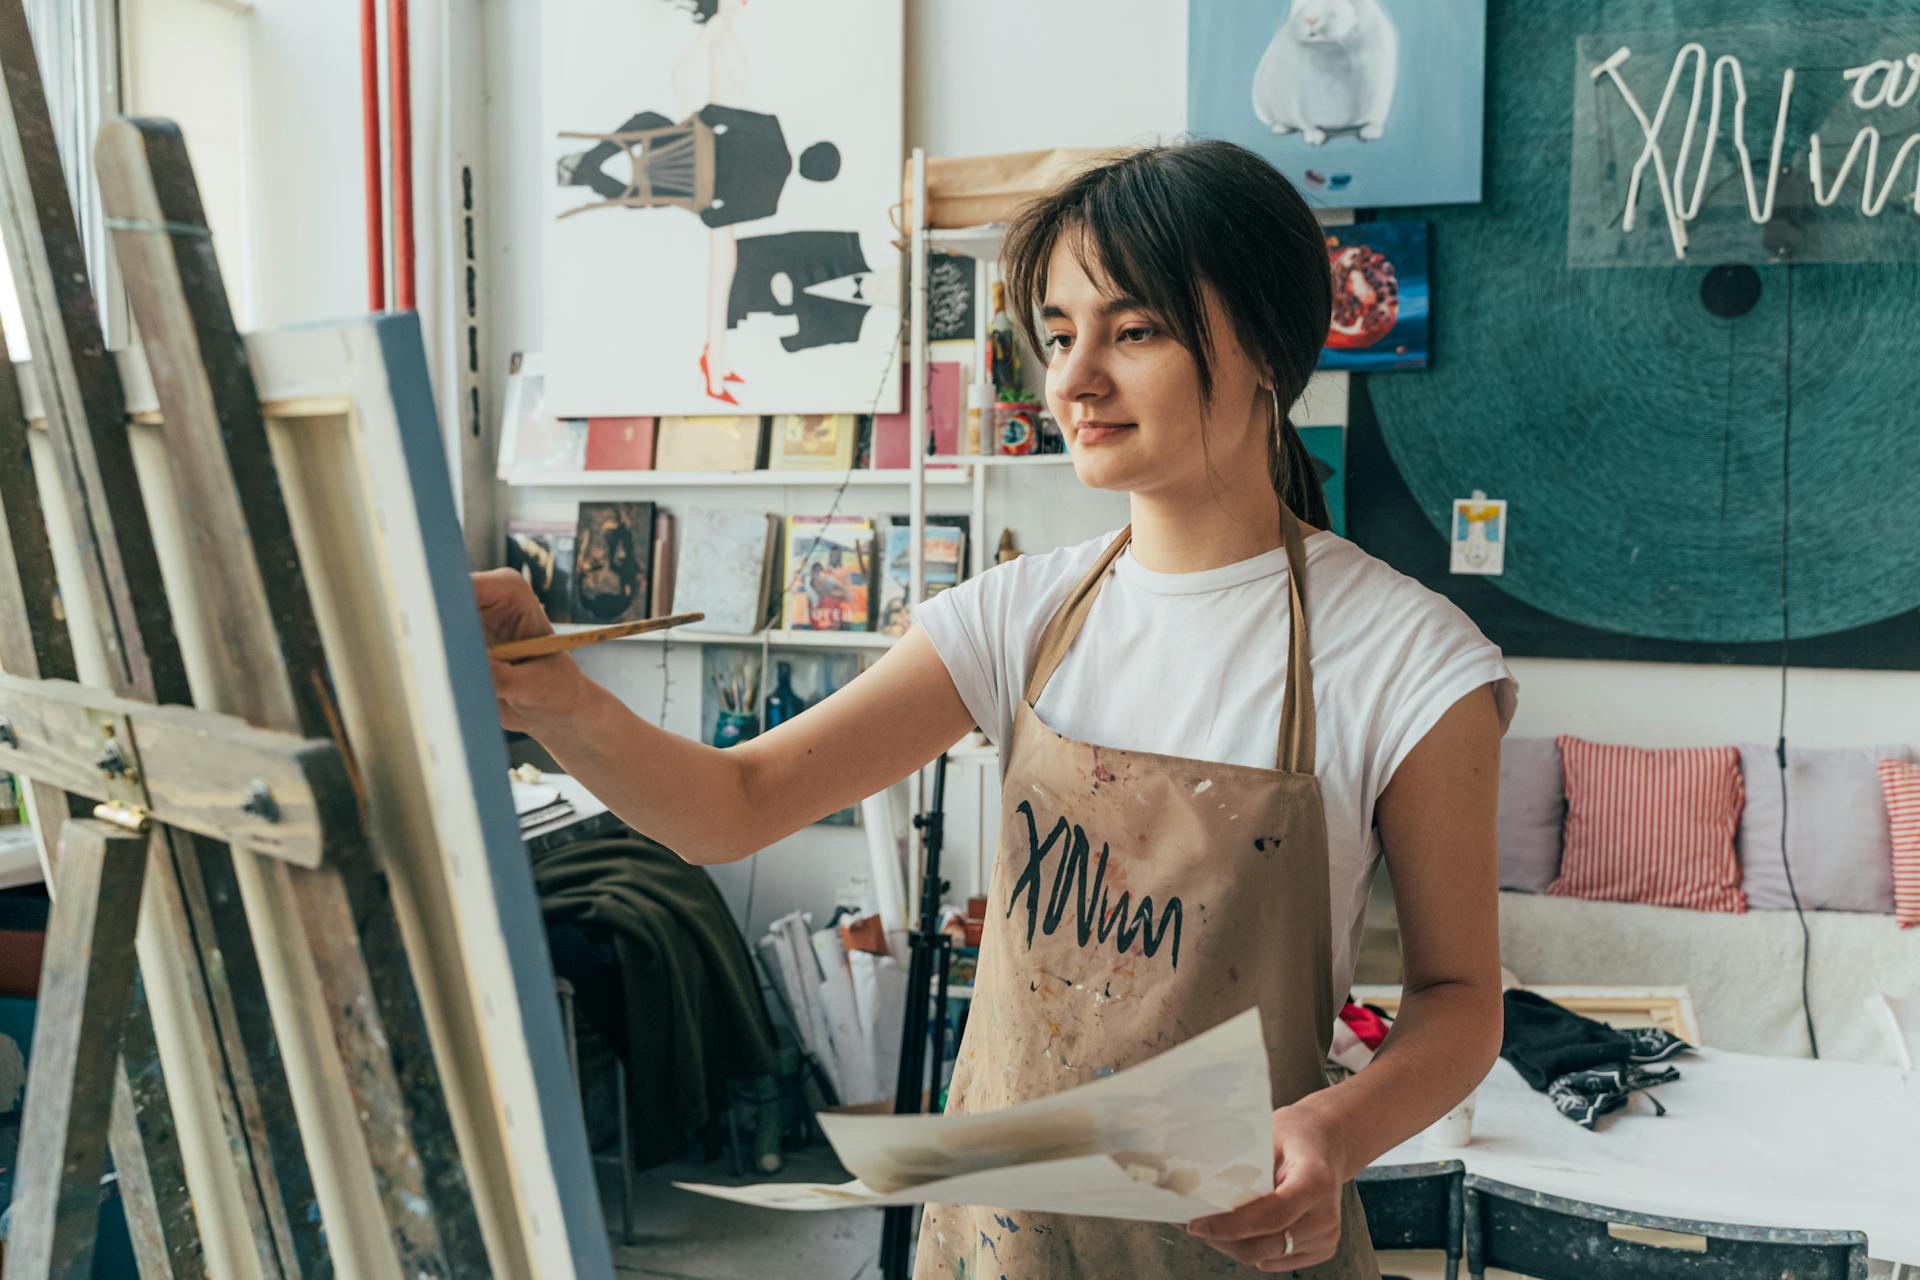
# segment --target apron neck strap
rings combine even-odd
[[[1276,768],[1286,772],[1311,774],[1315,760],[1315,709],[1311,681],[1310,650],[1304,602],[1305,552],[1298,519],[1282,505],[1282,525],[1289,566],[1290,644]],[[1024,691],[1025,701],[1033,708],[1077,636],[1110,569],[1131,540],[1130,524],[1121,532],[1055,612],[1042,633]]]
[[[1309,635],[1304,602],[1305,554],[1299,519],[1282,502],[1281,519],[1289,566],[1290,643],[1276,768],[1289,773],[1312,774],[1315,763],[1316,719],[1312,682]]]
[[[1112,565],[1131,540],[1130,523],[1119,534],[1055,612],[1042,633],[1023,695],[1030,707],[1036,707],[1041,694],[1075,639]]]

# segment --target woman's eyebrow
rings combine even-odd
[[[1107,318],[1120,313],[1136,310],[1152,310],[1143,301],[1130,296],[1117,296],[1104,299],[1096,311],[1098,318]],[[1067,312],[1056,304],[1048,304],[1042,307],[1041,316],[1046,319],[1070,319]]]

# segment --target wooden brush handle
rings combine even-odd
[[[489,647],[488,654],[491,660],[515,663],[597,644],[633,635],[663,630],[704,620],[704,613],[693,612],[632,621],[567,633],[558,633],[507,642]]]

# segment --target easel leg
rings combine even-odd
[[[141,1280],[183,1280],[204,1275],[204,1257],[177,1138],[143,986],[136,979],[121,1039],[120,1061],[116,1072],[110,1141],[131,1240]]]
[[[8,1275],[34,1280],[52,1276],[89,1276],[106,1150],[104,1135],[113,1104],[116,1051],[135,973],[134,937],[146,865],[147,836],[89,820],[67,822],[63,834],[59,892],[49,931],[23,1118],[14,1224],[8,1259]]]

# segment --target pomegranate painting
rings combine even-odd
[[[1382,254],[1364,245],[1341,246],[1336,237],[1328,237],[1333,289],[1332,318],[1327,345],[1338,348],[1369,347],[1390,332],[1399,316],[1399,285],[1393,263]]]
[[[1330,327],[1318,367],[1375,371],[1427,367],[1427,224],[1419,221],[1381,221],[1327,229],[1326,237],[1332,288]]]

